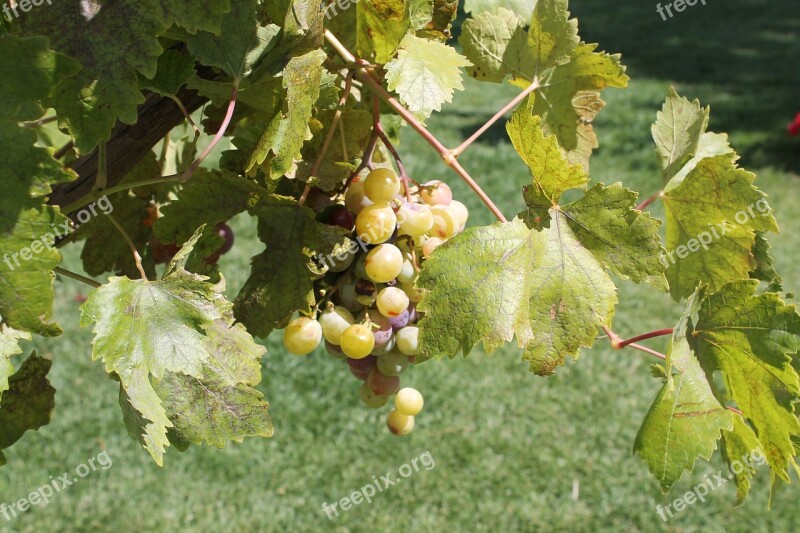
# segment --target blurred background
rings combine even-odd
[[[272,440],[253,440],[221,450],[197,446],[182,454],[171,448],[161,469],[124,430],[117,398],[118,387],[90,357],[91,332],[78,328],[78,306],[86,287],[65,279],[58,284],[57,318],[67,332],[61,339],[33,342],[35,348],[55,361],[50,379],[58,390],[54,421],[6,452],[9,464],[0,471],[0,503],[9,503],[106,450],[114,466],[93,473],[58,494],[48,506],[37,507],[8,523],[0,514],[0,531],[439,531],[799,531],[798,494],[792,486],[777,494],[772,511],[767,510],[769,471],[761,468],[749,500],[735,509],[735,486],[727,484],[664,523],[656,512],[656,505],[665,505],[723,467],[721,461],[701,462],[666,497],[631,448],[636,432],[661,383],[650,376],[648,356],[634,351],[611,352],[603,340],[548,379],[532,376],[514,345],[487,356],[478,349],[466,360],[431,362],[408,370],[403,382],[424,392],[427,405],[410,437],[394,438],[384,427],[385,410],[370,411],[360,405],[357,383],[344,365],[320,351],[305,359],[286,355],[276,334],[268,341],[263,386],[276,430]],[[786,126],[800,109],[800,10],[795,0],[755,0],[699,4],[664,22],[652,0],[622,2],[574,0],[570,8],[580,20],[582,38],[611,53],[621,52],[632,80],[628,89],[603,93],[608,105],[595,124],[601,145],[592,161],[593,181],[620,182],[648,197],[661,183],[649,130],[671,84],[683,95],[712,107],[710,130],[728,132],[745,168],[758,174],[757,185],[768,194],[783,233],[773,239],[773,252],[788,291],[800,291],[800,137],[789,137]],[[463,156],[463,163],[509,217],[523,208],[520,189],[530,178],[499,124]],[[455,146],[514,95],[514,88],[467,81],[465,92],[428,124],[447,145]],[[682,308],[648,287],[622,283],[615,330],[624,336],[673,325]],[[471,225],[491,223],[491,216],[423,142],[405,130],[401,153],[415,180],[446,179],[472,213]],[[321,507],[344,497],[428,451],[436,463],[330,521]],[[249,258],[262,250],[249,220],[235,219],[235,250],[220,261],[232,298],[249,273]],[[65,248],[66,267],[80,271],[79,246]],[[665,350],[664,339],[652,341],[654,349]],[[664,212],[658,202],[651,209],[661,217]]]

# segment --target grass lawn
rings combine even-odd
[[[665,498],[642,461],[631,453],[634,436],[660,384],[649,375],[650,360],[636,351],[611,352],[602,341],[547,380],[531,375],[513,345],[486,356],[478,350],[467,359],[425,364],[409,370],[403,381],[426,394],[426,408],[411,436],[394,438],[383,427],[384,410],[375,413],[360,406],[357,383],[343,365],[320,352],[308,359],[292,358],[281,349],[277,336],[269,341],[262,388],[270,402],[276,433],[272,440],[253,440],[221,450],[195,447],[183,454],[170,449],[162,469],[125,433],[117,399],[118,384],[107,379],[100,363],[90,361],[90,332],[78,329],[76,296],[86,289],[73,281],[58,283],[57,318],[67,332],[60,340],[33,342],[34,347],[54,360],[51,379],[58,392],[54,421],[6,452],[9,463],[0,474],[0,502],[10,503],[106,449],[114,466],[94,473],[58,494],[52,501],[8,522],[0,514],[0,531],[493,531],[800,531],[796,492],[793,486],[777,495],[773,511],[767,511],[768,471],[761,469],[750,499],[734,509],[735,489],[731,482],[665,524],[655,511],[722,467],[721,461],[700,464]],[[628,90],[606,92],[607,107],[596,124],[601,145],[592,162],[593,181],[621,182],[648,197],[660,183],[649,128],[670,85],[712,107],[711,130],[728,131],[745,167],[760,174],[756,183],[769,194],[783,233],[772,240],[777,263],[789,290],[800,290],[800,194],[798,140],[786,138],[785,125],[800,108],[799,10],[792,0],[701,3],[664,23],[655,11],[655,2],[592,2],[572,1],[585,40],[600,42],[603,50],[622,53],[632,79]],[[529,178],[499,126],[464,155],[463,162],[509,217],[523,208],[519,190]],[[466,92],[429,123],[448,145],[455,145],[514,94],[509,88],[468,82]],[[649,287],[621,284],[615,329],[625,336],[672,325],[682,308]],[[473,212],[472,223],[491,223],[491,216],[440,164],[423,142],[407,132],[401,150],[416,180],[446,178]],[[330,521],[321,508],[398,468],[426,451],[431,453],[436,467],[417,473]],[[260,251],[252,224],[237,218],[235,250],[221,261],[233,296],[247,277],[250,256]],[[67,267],[80,270],[78,247],[65,249]]]

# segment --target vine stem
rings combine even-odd
[[[497,219],[504,223],[508,221],[491,199],[460,164],[449,150],[409,111],[386,90],[378,80],[373,69],[363,66],[355,70],[357,78],[372,90],[384,101],[432,147],[438,152],[444,163],[454,171],[475,193],[492,212]],[[342,58],[346,63],[358,63],[357,58],[327,29],[324,36],[328,43]]]
[[[230,100],[228,108],[222,124],[212,141],[197,159],[180,177],[180,181],[184,183],[188,181],[191,177],[200,167],[203,162],[214,148],[217,146],[224,136],[232,120],[236,106],[238,95],[238,89],[240,81],[237,77],[234,81]]]
[[[538,79],[534,79],[528,87],[499,111],[471,136],[455,149],[451,150],[451,154],[456,158],[460,156],[464,151],[476,141],[497,122],[503,118],[508,112],[514,109],[529,95],[536,90],[541,87]]]
[[[674,331],[673,328],[666,328],[664,329],[656,330],[640,335],[631,338],[626,340],[621,340],[617,342],[617,345],[620,349],[637,342],[645,340],[662,336],[672,335]]]
[[[196,124],[181,101],[177,96],[173,95],[167,95],[179,108],[193,129],[197,137],[202,133]]]
[[[627,340],[623,340],[614,332],[609,327],[604,325],[602,328],[608,336],[612,348],[617,350],[629,347],[649,354],[666,361],[666,355],[636,343],[637,340],[643,340],[663,335],[671,334],[672,330],[670,328],[669,333],[661,333],[658,335],[653,334],[653,332],[636,337]],[[658,330],[659,332],[663,332],[668,330]]]
[[[332,120],[330,128],[326,137],[319,155],[316,160],[311,172],[309,178],[317,177],[323,162],[340,122],[342,115],[342,109],[346,104],[351,92],[353,83],[354,72],[351,71],[346,77],[345,86],[335,114]],[[311,190],[311,185],[307,184],[298,202],[299,207],[304,205]]]
[[[642,211],[656,200],[663,197],[664,191],[660,190],[655,193],[649,197],[636,207],[636,210]]]
[[[49,117],[45,117],[38,120],[26,122],[22,123],[24,127],[34,129],[50,123],[54,122],[58,120],[58,116],[51,116]]]
[[[143,280],[148,282],[148,279],[142,265],[142,259],[135,245],[128,234],[120,224],[116,220],[110,213],[106,215],[122,236],[130,248],[133,254],[136,266],[140,273]]]
[[[103,190],[92,193],[86,197],[66,206],[61,209],[62,213],[69,214],[95,201],[104,196],[128,190],[164,183],[180,181],[180,175],[171,175],[160,177],[147,179],[134,182],[120,184]]]
[[[63,276],[80,282],[93,287],[94,288],[98,288],[102,286],[101,284],[89,278],[84,276],[65,269],[61,267],[56,267],[54,270],[55,273]]]

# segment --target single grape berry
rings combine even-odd
[[[390,202],[400,193],[401,185],[401,181],[391,169],[384,168],[380,168],[371,172],[366,178],[364,184],[364,191],[366,195],[371,201],[376,203],[383,202]]]
[[[390,376],[383,373],[376,367],[370,371],[366,382],[372,392],[382,396],[389,396],[396,393],[399,390],[400,380],[398,376]]]
[[[424,400],[422,394],[416,389],[408,387],[405,387],[398,392],[395,398],[395,404],[398,411],[408,416],[415,416],[421,412],[424,404]]]
[[[389,240],[393,235],[395,231],[397,222],[397,218],[394,211],[388,203],[379,203],[368,206],[361,210],[356,219],[355,229],[358,236],[364,243],[371,244],[380,244]]]
[[[424,184],[420,192],[420,196],[425,203],[432,206],[435,205],[448,205],[452,202],[453,198],[452,192],[449,186],[445,183],[439,180],[433,180]]]
[[[368,408],[377,409],[387,404],[388,402],[389,396],[381,396],[374,393],[369,387],[367,383],[363,383],[359,390],[359,394],[362,401]]]
[[[364,192],[364,181],[357,181],[352,183],[351,183],[345,195],[345,207],[355,215],[357,215],[366,207],[373,204],[366,196]]]
[[[365,382],[372,369],[376,368],[377,364],[377,357],[371,355],[361,359],[356,359],[348,358],[347,361],[348,366],[352,374],[358,379]]]
[[[400,330],[396,334],[396,344],[398,349],[404,354],[408,356],[416,356],[419,352],[419,329],[413,326],[409,326]]]
[[[428,233],[432,228],[434,223],[433,216],[430,207],[424,204],[408,203],[404,203],[397,212],[398,225],[400,234],[407,235],[416,238]]]
[[[367,357],[373,350],[375,343],[372,332],[369,327],[361,324],[355,324],[346,328],[341,337],[340,345],[345,354],[352,359],[361,359]]]
[[[332,309],[324,311],[319,318],[325,340],[335,345],[339,345],[342,335],[347,328],[354,324],[355,320],[352,314],[345,307],[337,306]]]
[[[379,292],[376,301],[377,307],[381,314],[389,318],[396,317],[408,309],[410,302],[408,295],[402,289],[395,287],[386,287]]]
[[[401,353],[395,352],[390,352],[389,354],[378,357],[377,369],[383,374],[387,376],[398,376],[404,372],[410,363],[408,357]]]
[[[402,252],[393,244],[384,243],[377,246],[369,252],[366,256],[364,268],[366,276],[375,283],[386,283],[397,277],[403,268],[404,264],[404,260]]]
[[[408,434],[413,430],[415,423],[415,418],[404,414],[395,409],[393,409],[387,417],[387,426],[392,433],[398,436],[403,436]]]
[[[355,217],[352,212],[343,206],[335,208],[331,212],[328,219],[328,225],[340,227],[351,232],[355,224]]]
[[[307,355],[313,351],[320,343],[322,339],[322,328],[319,322],[313,319],[306,317],[300,317],[291,321],[284,331],[283,343],[287,350],[294,355],[303,356]]]

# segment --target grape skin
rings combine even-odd
[[[395,398],[395,405],[397,410],[403,414],[409,416],[415,416],[422,411],[424,404],[424,399],[421,393],[416,389],[408,387],[399,390]]]
[[[313,351],[320,343],[322,339],[322,327],[318,321],[305,317],[300,317],[291,321],[284,331],[283,343],[287,350],[294,355],[303,356],[307,355]]]
[[[408,416],[403,414],[394,408],[387,417],[387,426],[392,433],[399,436],[403,436],[409,434],[413,429],[415,425],[415,418],[412,416]]]
[[[389,244],[380,244],[373,249],[367,254],[365,262],[365,273],[368,278],[374,282],[379,283],[386,283],[397,277],[403,269],[404,265],[404,260],[402,252],[395,245]]]
[[[367,357],[371,352],[374,347],[375,343],[373,335],[371,331],[367,326],[360,324],[355,324],[348,327],[343,333],[341,337],[341,345],[342,349],[347,356],[353,359],[361,359]]]

